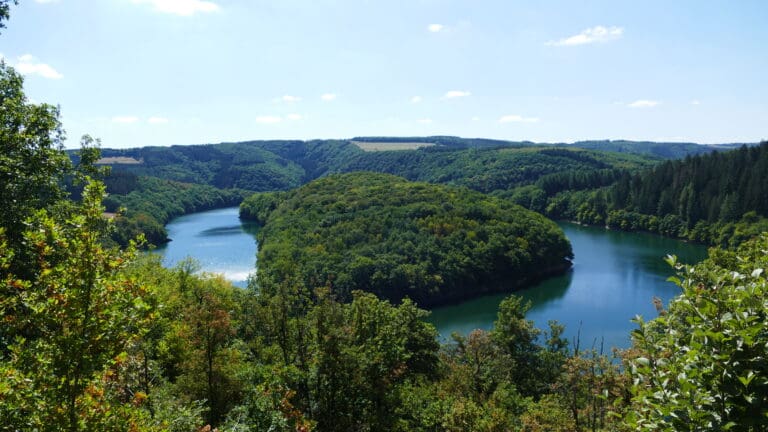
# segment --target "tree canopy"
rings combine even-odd
[[[278,204],[257,194],[242,205],[242,216],[265,214],[264,207],[275,209],[267,215],[264,227],[259,232],[259,266],[257,281],[260,290],[269,290],[291,273],[309,290],[319,286],[330,286],[333,294],[346,299],[353,290],[364,290],[393,301],[408,297],[424,306],[454,301],[490,292],[517,289],[548,275],[560,273],[569,268],[572,255],[570,245],[561,230],[553,222],[520,207],[467,189],[411,182],[391,175],[367,173],[353,173],[326,177],[279,196],[283,200]]]

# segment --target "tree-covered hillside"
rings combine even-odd
[[[768,202],[765,198],[768,194],[768,142],[758,146],[744,147],[727,152],[719,152],[665,162],[645,171],[633,174],[623,173],[609,187],[599,188],[605,184],[593,183],[591,190],[579,191],[574,188],[555,190],[555,194],[544,193],[542,183],[538,183],[539,190],[532,189],[515,191],[511,196],[520,203],[544,212],[551,217],[572,219],[591,224],[603,224],[625,230],[644,230],[707,243],[733,247],[768,228]],[[531,198],[542,195],[549,197],[537,201],[535,207]]]
[[[450,150],[435,148],[427,148],[414,151],[402,151],[372,152],[357,156],[344,167],[344,171],[365,171],[382,172],[401,176],[411,180],[464,186],[483,192],[506,190],[536,182],[541,177],[552,173],[612,169],[635,170],[650,166],[657,161],[639,156],[613,153],[597,152],[559,147],[523,147],[521,148],[509,148]]]
[[[332,294],[347,300],[355,289],[374,293],[381,298],[398,301],[407,296],[421,305],[435,305],[491,292],[519,288],[543,277],[565,271],[570,265],[571,249],[561,230],[551,221],[518,206],[465,189],[410,182],[394,176],[368,173],[328,176],[280,196],[281,200],[267,217],[265,225],[259,232],[259,268],[257,280],[260,289],[270,293],[289,276],[307,290],[320,286],[330,286]],[[243,203],[243,217],[264,212],[260,206],[272,207],[276,204],[257,195]]]
[[[711,153],[717,151],[726,151],[740,146],[743,144],[727,144],[705,145],[682,142],[658,142],[615,140],[605,140],[601,141],[582,141],[574,142],[571,146],[590,150],[637,154],[657,157],[663,159],[681,159],[685,157]]]
[[[330,171],[337,171],[348,160],[363,151],[349,141],[258,141],[235,143],[162,147],[147,147],[122,150],[104,149],[102,163],[117,166],[136,175],[151,176],[189,183],[205,184],[219,188],[237,188],[255,191],[283,190],[297,187]]]
[[[503,190],[537,181],[540,176],[556,172],[615,168],[634,170],[650,166],[660,160],[654,157],[586,150],[561,146],[536,146],[522,143],[504,146],[472,146],[477,141],[450,137],[452,145],[442,145],[414,150],[366,152],[350,141],[336,140],[296,141],[260,141],[211,145],[175,146],[165,148],[155,147],[121,150],[103,149],[103,163],[124,171],[143,176],[148,175],[183,182],[205,184],[220,188],[238,188],[255,191],[287,190],[328,174],[358,171],[386,172],[413,180],[462,185],[481,191]],[[421,139],[426,143],[432,137]]]
[[[694,153],[711,152],[714,147],[689,144],[630,142],[624,141],[591,141],[559,146],[474,138],[470,139],[446,136],[426,137],[360,137],[350,140],[276,141],[256,141],[201,145],[139,148],[119,150],[105,149],[100,164],[112,166],[115,172],[107,182],[109,194],[125,195],[136,187],[137,178],[156,177],[179,182],[210,186],[220,189],[237,189],[255,191],[288,190],[329,174],[359,171],[383,172],[401,176],[411,180],[464,186],[483,192],[494,192],[500,196],[514,197],[515,202],[540,212],[545,211],[546,199],[554,194],[553,187],[559,191],[589,189],[605,186],[623,175],[628,175],[658,163],[661,159]],[[146,194],[127,200],[122,196],[106,201],[111,208],[115,202],[125,204],[129,213],[143,216],[121,224],[121,231],[133,233],[143,230],[153,241],[162,241],[165,236],[152,225],[169,221],[165,214],[177,215],[178,200],[142,202],[140,196],[157,197],[157,194]],[[392,143],[431,144],[425,148],[395,151],[363,151],[356,143]],[[229,205],[230,199],[205,199]],[[141,184],[152,183],[157,190],[161,183],[146,179]],[[166,189],[172,189],[174,183],[164,183]],[[188,211],[203,207],[183,206]],[[183,187],[183,195],[190,195],[187,187]],[[72,153],[73,162],[77,163],[77,155]],[[223,197],[232,192],[220,192]],[[555,212],[552,216],[563,217]]]

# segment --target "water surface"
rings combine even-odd
[[[706,256],[706,247],[643,233],[630,233],[606,230],[602,228],[581,226],[569,223],[559,223],[572,244],[575,257],[572,270],[563,276],[552,278],[530,288],[515,293],[531,301],[532,306],[527,316],[540,328],[546,328],[548,320],[556,320],[565,325],[567,338],[571,341],[578,336],[582,348],[599,347],[603,342],[605,347],[627,347],[630,343],[629,332],[636,327],[630,320],[638,314],[647,319],[658,316],[652,301],[654,296],[661,298],[665,305],[680,289],[666,279],[675,273],[663,259],[667,254],[677,255],[682,262],[696,263]],[[429,321],[435,324],[442,336],[446,338],[453,332],[466,334],[476,328],[489,329],[495,319],[499,303],[507,294],[482,297],[459,304],[434,309]]]
[[[255,271],[257,243],[254,236],[259,226],[253,223],[240,221],[237,206],[186,215],[172,220],[166,227],[169,237],[172,241],[155,250],[163,256],[163,262],[166,267],[171,267],[187,257],[192,257],[198,261],[203,271],[223,274],[229,280],[238,286],[245,287],[249,275]]]

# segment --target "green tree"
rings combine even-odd
[[[9,264],[9,270],[18,276],[28,276],[25,264],[30,257],[24,251],[21,243],[26,221],[36,210],[50,206],[65,196],[61,183],[65,175],[71,172],[71,164],[69,158],[62,150],[64,135],[59,118],[59,108],[50,105],[29,103],[23,91],[23,77],[0,60],[0,228],[4,228],[9,247],[14,251],[14,257]],[[7,12],[7,2],[3,2],[5,7]],[[0,5],[0,17],[3,10]]]
[[[181,351],[178,355],[180,373],[175,382],[181,394],[193,400],[204,400],[208,411],[206,418],[209,424],[217,425],[224,419],[229,409],[238,404],[242,396],[242,384],[238,378],[246,369],[244,354],[237,342],[236,336],[237,320],[239,316],[239,304],[235,295],[236,289],[221,276],[191,276],[186,283],[180,284],[184,296],[178,314],[168,336],[178,342],[174,344]]]
[[[146,288],[136,281],[125,277],[122,271],[134,257],[135,249],[131,247],[124,251],[105,248],[102,244],[111,224],[102,215],[101,200],[105,191],[102,184],[89,181],[85,186],[82,204],[55,217],[45,210],[39,210],[29,220],[29,228],[23,232],[23,240],[33,248],[34,255],[28,263],[31,277],[19,278],[12,274],[4,276],[5,288],[17,291],[17,295],[0,298],[0,311],[7,327],[30,329],[25,332],[19,332],[8,348],[9,354],[2,363],[3,373],[12,378],[0,388],[0,412],[11,419],[11,429],[62,430],[126,430],[135,425],[140,413],[133,411],[129,402],[110,390],[109,384],[128,344],[141,335],[151,312],[144,299],[147,294]],[[4,243],[2,253],[6,270],[13,251]]]
[[[671,301],[667,310],[654,320],[646,322],[637,317],[639,328],[632,333],[634,349],[628,363],[632,380],[633,406],[626,423],[634,430],[643,431],[719,430],[746,431],[765,430],[768,425],[768,371],[765,360],[768,356],[768,319],[765,306],[768,302],[768,281],[764,270],[768,267],[768,234],[745,243],[736,252],[710,251],[710,258],[694,266],[678,264],[673,256],[669,260],[683,279],[672,278],[682,288],[682,294]]]
[[[555,381],[559,374],[567,353],[567,341],[561,338],[563,327],[553,321],[549,323],[550,330],[544,347],[537,342],[544,332],[534,326],[533,322],[527,319],[525,315],[531,304],[518,296],[511,295],[502,301],[499,307],[498,317],[490,333],[490,337],[503,355],[508,357],[510,365],[510,378],[522,395],[538,397],[546,392],[549,385]]]
[[[9,18],[10,12],[10,4],[18,5],[18,0],[0,0],[0,29],[5,27],[5,21]]]

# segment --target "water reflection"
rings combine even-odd
[[[666,302],[679,293],[679,288],[665,280],[674,272],[662,258],[672,252],[688,262],[696,262],[705,257],[705,247],[646,234],[616,232],[594,227],[584,227],[572,224],[561,224],[573,247],[575,257],[572,271],[563,276],[547,280],[533,287],[516,293],[533,303],[527,317],[544,329],[550,319],[566,325],[566,335],[570,340],[580,335],[582,348],[605,340],[605,346],[625,347],[629,345],[629,332],[634,326],[629,320],[637,314],[651,319],[657,315],[651,299],[655,296]],[[500,294],[472,300],[462,304],[434,309],[429,321],[435,324],[443,337],[447,337],[454,331],[465,334],[476,328],[489,329],[496,318],[498,306],[506,294]]]
[[[201,237],[218,236],[224,236],[239,235],[245,232],[241,225],[234,225],[236,226],[218,227],[207,229],[197,234],[197,235]]]

